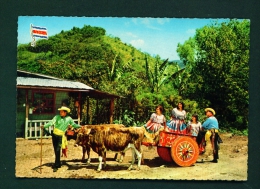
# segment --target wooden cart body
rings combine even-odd
[[[175,162],[177,165],[182,166],[190,166],[194,164],[197,160],[200,153],[203,153],[203,148],[199,147],[196,141],[196,137],[188,133],[175,132],[171,132],[161,131],[159,134],[159,140],[158,144],[156,144],[157,148],[157,152],[160,157],[165,161],[170,162]]]

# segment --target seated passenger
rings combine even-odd
[[[198,116],[197,114],[193,114],[191,120],[188,122],[187,127],[187,128],[192,135],[192,136],[196,136],[197,138],[199,131],[200,131],[202,127],[201,122],[198,121]]]
[[[156,112],[151,115],[150,119],[144,126],[148,131],[149,132],[155,133],[156,132],[161,128],[166,128],[166,119],[164,115],[162,114],[163,110],[163,107],[160,105],[159,104],[156,108]]]
[[[184,104],[183,102],[179,102],[176,108],[173,108],[171,115],[171,119],[166,123],[168,131],[173,132],[187,133],[186,132],[186,123],[185,125],[186,111],[184,109]]]

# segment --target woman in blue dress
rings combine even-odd
[[[187,125],[186,127],[185,121],[186,115],[186,111],[184,109],[184,103],[180,101],[175,109],[174,107],[171,113],[171,118],[166,124],[167,126],[167,130],[170,132],[176,132],[185,133],[186,129]]]

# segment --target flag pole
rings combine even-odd
[[[37,46],[36,45],[36,41],[34,35],[33,37],[33,33],[32,29],[33,25],[31,23],[30,25],[30,32],[32,40],[31,45],[33,47]]]

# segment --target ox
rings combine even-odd
[[[135,161],[135,154],[138,159],[138,170],[140,170],[141,161],[142,155],[141,147],[141,143],[144,137],[145,130],[144,127],[131,127],[127,128],[121,127],[108,127],[100,125],[90,128],[81,128],[78,134],[75,142],[75,146],[80,145],[85,146],[90,146],[94,152],[98,153],[99,159],[99,163],[97,171],[102,171],[102,160],[104,160],[104,168],[106,165],[106,151],[124,152],[129,149],[132,149],[132,160],[131,164],[127,170],[131,170]]]
[[[82,128],[75,131],[73,135],[69,136],[67,136],[69,141],[71,139],[77,140],[75,139],[77,139],[77,135],[82,136],[84,133],[86,129],[96,128],[94,127],[99,126],[101,126],[113,128],[111,127],[126,127],[122,124],[103,124],[101,125],[86,125],[82,126]],[[81,142],[79,142],[78,145],[82,146],[82,157],[81,162],[85,162],[85,158],[86,152],[88,157],[87,160],[87,164],[89,164],[91,160],[90,155],[90,145],[86,143],[83,141]],[[115,159],[117,158],[117,154],[116,152]],[[119,161],[123,161],[121,160],[116,160]]]
[[[146,131],[146,128],[145,130],[144,137],[142,141],[142,145],[148,146],[149,147],[153,146],[157,146],[159,142],[159,133],[164,130],[164,128],[160,128],[157,132],[153,133],[150,133]]]

